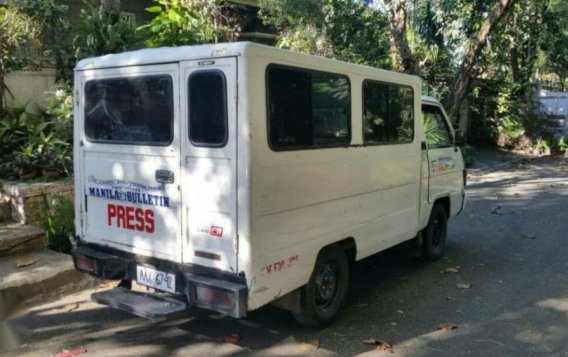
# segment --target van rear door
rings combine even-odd
[[[181,208],[180,179],[179,88],[179,64],[168,64],[82,71],[78,73],[78,82],[82,89],[81,104],[77,112],[81,133],[78,154],[81,158],[80,179],[84,199],[82,203],[83,237],[85,241],[109,246],[133,253],[181,262],[181,229],[180,220]]]
[[[183,243],[183,262],[196,264],[237,273],[237,173],[237,141],[237,84],[236,57],[181,62],[180,66],[182,73],[181,93],[182,111],[182,157],[183,177],[182,192],[184,204],[183,214],[185,225]]]

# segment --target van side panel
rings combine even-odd
[[[413,237],[417,233],[419,221],[420,153],[421,127],[419,123],[420,85],[418,79],[370,69],[367,71],[337,62],[332,62],[290,54],[284,54],[277,59],[259,55],[248,57],[247,61],[255,73],[246,77],[250,82],[247,87],[254,95],[250,97],[251,139],[251,196],[253,262],[251,279],[254,283],[249,293],[249,309],[254,309],[307,283],[313,269],[318,254],[322,247],[350,237],[356,240],[358,260]],[[350,147],[274,152],[268,146],[265,77],[265,69],[273,63],[349,75],[352,93],[351,112],[352,134]],[[362,117],[361,86],[365,78],[406,84],[414,89],[415,105],[415,141],[409,144],[361,147],[362,139],[361,125]]]

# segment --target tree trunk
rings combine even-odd
[[[454,77],[450,86],[450,90],[444,99],[444,104],[451,118],[455,119],[459,111],[460,106],[467,94],[470,88],[471,82],[474,77],[474,68],[486,44],[489,37],[497,24],[508,14],[512,7],[518,0],[499,0],[499,2],[491,11],[488,17],[483,23],[475,38],[473,38],[459,68]]]
[[[406,0],[384,0],[387,9],[387,13],[391,35],[391,51],[393,47],[397,50],[401,60],[401,65],[404,72],[410,74],[419,75],[420,71],[419,64],[408,43],[406,36],[407,15]],[[396,57],[391,54],[392,58]]]

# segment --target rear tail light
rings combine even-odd
[[[96,260],[89,258],[85,256],[77,256],[75,259],[77,269],[81,271],[87,272],[91,273],[96,274],[97,270],[97,265]]]
[[[235,305],[235,297],[234,292],[228,290],[224,290],[204,285],[196,285],[195,290],[197,303],[211,307],[223,310],[230,310],[234,309]]]

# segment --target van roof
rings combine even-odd
[[[316,56],[309,55],[250,42],[234,42],[230,43],[225,43],[172,47],[150,48],[84,59],[78,62],[75,68],[76,71],[107,68],[131,66],[155,64],[170,63],[189,60],[235,56],[240,56],[246,52],[253,51],[257,54],[270,56],[274,58],[287,57],[302,58],[313,60]],[[324,61],[332,64],[344,63],[350,65],[352,69],[357,68],[364,71],[373,70],[383,71],[392,75],[394,73],[401,78],[406,78],[407,81],[419,81],[419,77],[376,68],[367,66],[354,64],[321,57],[317,61]]]

